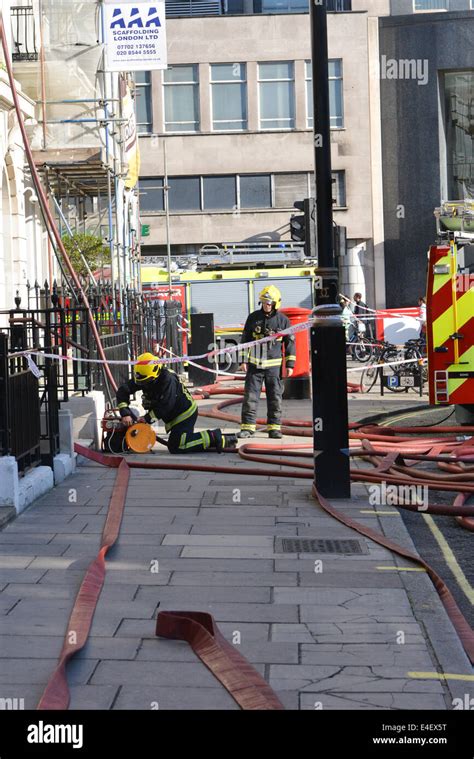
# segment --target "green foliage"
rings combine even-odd
[[[110,265],[110,250],[108,246],[100,237],[90,234],[77,233],[72,236],[67,235],[62,238],[63,244],[75,270],[82,279],[87,279],[88,275],[87,268],[81,256],[81,252],[87,262],[92,273],[106,266]]]

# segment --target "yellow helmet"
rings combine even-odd
[[[279,309],[281,305],[281,294],[278,288],[273,285],[271,285],[264,288],[259,295],[259,302],[273,302],[275,310]]]
[[[144,385],[149,383],[158,377],[164,365],[160,363],[146,363],[149,362],[158,362],[159,360],[157,357],[150,353],[145,353],[138,356],[137,361],[138,363],[133,368],[134,379],[137,384]]]

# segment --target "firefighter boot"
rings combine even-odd
[[[243,430],[239,432],[237,436],[240,440],[241,439],[252,437],[255,435],[255,431],[247,430]]]
[[[215,449],[219,454],[223,452],[224,446],[224,435],[220,429],[213,430],[209,430],[210,442],[210,447]]]
[[[268,434],[270,439],[280,439],[282,438],[282,434],[280,430],[270,430]]]
[[[237,435],[231,434],[226,433],[223,437],[224,437],[224,448],[229,449],[234,449],[237,447],[238,439]]]

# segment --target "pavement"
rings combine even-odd
[[[72,709],[143,710],[158,709],[233,710],[240,708],[184,642],[155,638],[156,612],[167,609],[210,611],[222,632],[268,681],[288,710],[451,710],[473,697],[472,668],[428,576],[413,565],[327,516],[310,495],[310,481],[274,477],[133,469],[119,542],[107,555],[107,574],[87,645],[68,666]],[[75,473],[0,531],[0,698],[23,698],[26,710],[35,708],[57,661],[74,599],[89,563],[96,557],[116,472],[84,460]],[[333,502],[338,509],[417,553],[400,516],[369,504],[367,487],[355,484],[351,499]],[[296,537],[357,540],[360,554],[284,553],[280,539]],[[240,466],[244,464],[235,454],[174,456],[172,461]],[[284,416],[310,418],[310,401],[286,402]],[[136,458],[153,461],[171,458],[162,447],[154,455]],[[198,428],[207,428],[209,420],[200,418]],[[369,403],[366,416],[379,409]],[[257,469],[259,464],[247,462],[243,465]],[[301,442],[302,438],[284,438],[289,442]],[[409,400],[396,398],[401,407]],[[392,396],[384,404],[394,407]],[[410,402],[420,402],[411,393]]]

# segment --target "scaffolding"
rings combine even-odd
[[[92,234],[101,238],[108,246],[110,252],[109,277],[113,286],[138,288],[140,279],[139,273],[138,201],[135,188],[127,186],[128,169],[125,142],[125,127],[130,121],[130,114],[124,113],[124,94],[130,94],[132,84],[126,75],[105,71],[103,4],[94,0],[26,0],[24,10],[18,17],[32,19],[36,36],[31,42],[31,30],[23,29],[21,34],[38,53],[37,60],[23,58],[21,78],[24,91],[38,103],[38,124],[32,138],[35,162],[41,174],[62,235]],[[56,264],[52,269],[61,277]],[[22,44],[21,40],[15,40],[17,47]]]

